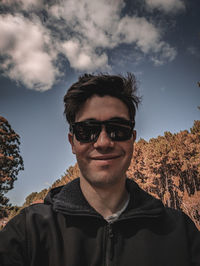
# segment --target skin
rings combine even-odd
[[[104,126],[96,142],[88,143],[81,143],[75,139],[77,138],[70,133],[69,133],[68,138],[72,148],[72,152],[76,155],[77,160],[80,170],[80,185],[84,195],[92,207],[105,217],[119,210],[127,199],[128,193],[125,188],[126,172],[130,164],[133,152],[133,145],[136,135],[135,130],[131,139],[124,141],[112,141],[107,135]],[[129,112],[127,106],[122,101],[117,98],[109,96],[100,97],[100,96],[95,95],[87,100],[76,115],[75,122],[83,121],[87,119],[95,119],[101,121],[117,117],[123,118],[129,120]]]

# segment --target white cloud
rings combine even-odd
[[[95,1],[85,0],[65,0],[56,5],[52,6],[50,10],[51,14],[58,18],[62,18],[65,22],[68,27],[73,30],[72,35],[78,36],[83,40],[87,40],[91,47],[107,47],[111,48],[116,45],[115,34],[116,29],[117,31],[118,24],[120,20],[120,13],[124,5],[123,0],[104,0],[100,1],[94,0]]]
[[[177,13],[175,12],[181,11],[185,9],[185,5],[183,1],[179,0],[145,0],[147,6],[153,9],[155,8],[163,11],[167,13],[171,12],[173,13]]]
[[[100,55],[95,53],[89,46],[83,46],[79,41],[74,39],[75,40],[70,40],[63,43],[62,45],[63,49],[63,53],[65,54],[69,61],[71,66],[76,69],[81,70],[89,71],[93,70],[100,69],[103,67],[105,68],[109,68],[107,62],[108,64],[108,59],[106,54],[104,53]]]
[[[38,90],[46,90],[50,88],[53,84],[57,75],[57,71],[53,64],[53,60],[55,59],[55,56],[48,46],[50,44],[50,40],[47,31],[43,27],[37,19],[33,22],[21,16],[3,15],[0,18],[0,29],[1,27],[0,36],[0,51],[2,55],[4,55],[5,59],[1,66],[7,76],[14,80],[22,82],[26,86],[33,89],[34,88]]]
[[[159,30],[155,28],[155,26],[147,21],[145,18],[131,17],[126,16],[120,20],[117,33],[117,37],[120,38],[120,42],[123,43],[131,44],[131,43],[135,44],[145,53],[146,53],[154,48],[157,44],[159,42],[160,34]]]
[[[27,10],[34,9],[38,9],[44,7],[44,1],[42,0],[18,0],[22,6],[23,8],[23,9]]]
[[[8,77],[21,82],[29,88],[39,90],[47,90],[54,84],[57,77],[62,74],[62,69],[55,65],[60,52],[64,57],[75,70],[82,71],[108,70],[110,68],[109,63],[109,51],[119,47],[122,44],[127,44],[130,50],[149,56],[155,65],[160,65],[174,59],[176,55],[176,50],[167,43],[162,40],[162,32],[154,23],[149,21],[144,17],[130,16],[122,13],[125,4],[125,0],[61,0],[51,1],[48,7],[45,0],[15,0],[16,5],[12,15],[6,14],[0,16],[0,52],[4,60],[0,67]],[[45,9],[47,16],[47,20],[42,23],[39,17],[40,11]],[[156,7],[160,6],[162,1],[145,0],[150,5]],[[12,0],[3,0],[3,4],[8,6],[12,9]],[[168,0],[174,7],[178,0]],[[22,10],[32,10],[24,16]],[[167,4],[162,4],[166,9]]]
[[[175,48],[168,46],[170,45],[164,42],[160,42],[158,45],[157,49],[157,53],[152,56],[151,57],[152,62],[157,66],[163,65],[166,61],[167,59],[170,62],[174,60],[177,54],[177,52]]]
[[[13,3],[13,0],[1,0],[2,4],[6,6],[9,6],[13,8],[20,5],[21,9],[26,10],[42,8],[44,5],[44,1],[42,0],[15,0]]]
[[[51,7],[51,14],[57,18],[61,18],[66,22],[65,24],[72,29],[71,36],[66,37],[67,49],[65,46],[65,53],[72,67],[81,70],[89,70],[93,66],[94,69],[104,66],[107,62],[107,56],[105,53],[101,55],[96,54],[96,49],[101,48],[105,48],[110,49],[118,47],[121,44],[129,44],[146,54],[151,52],[162,53],[162,62],[168,61],[167,55],[169,55],[169,60],[170,62],[172,57],[167,50],[171,49],[168,44],[161,41],[161,30],[144,18],[133,16],[121,16],[121,11],[125,5],[122,0],[105,0],[99,1],[81,0],[77,2],[76,0],[69,0],[67,1],[62,1],[63,5],[55,5]],[[69,50],[74,46],[76,57]],[[99,56],[101,60],[96,60]],[[84,60],[78,60],[82,58]],[[77,5],[78,7],[78,13],[77,10]]]

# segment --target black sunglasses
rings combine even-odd
[[[123,141],[128,140],[132,137],[134,125],[134,121],[126,120],[122,118],[118,118],[114,119],[115,118],[112,119],[103,121],[91,120],[87,120],[79,122],[75,122],[71,124],[71,130],[75,135],[77,140],[83,143],[96,142],[100,134],[102,129],[102,125],[104,125],[107,133],[110,139],[114,141]]]

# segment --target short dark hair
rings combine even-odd
[[[128,73],[127,72],[127,76],[118,75],[98,74],[99,75],[85,74],[80,76],[78,82],[74,83],[68,90],[64,97],[64,101],[65,107],[64,113],[69,124],[75,122],[75,118],[82,105],[84,104],[86,100],[90,98],[94,95],[102,96],[108,95],[120,99],[128,107],[130,118],[134,122],[136,112],[136,108],[137,108],[141,98],[136,95],[137,87],[137,83],[134,74]]]

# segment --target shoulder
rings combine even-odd
[[[195,232],[198,236],[200,233],[191,218],[182,211],[180,210],[176,210],[163,205],[161,201],[161,200],[155,198],[151,195],[146,192],[137,185],[133,180],[127,179],[127,187],[129,192],[130,192],[132,204],[131,203],[132,209],[133,207],[132,212],[135,212],[137,209],[137,212],[144,212],[147,216],[147,214],[152,217],[157,217],[157,221],[162,228],[168,228],[170,232],[171,231],[177,230],[178,231],[183,231],[187,234],[190,234],[190,232]],[[155,224],[155,219],[154,222]]]
[[[179,226],[181,225],[185,227],[188,233],[191,231],[196,231],[200,236],[200,232],[197,228],[195,224],[191,218],[181,210],[178,210],[167,207],[164,207],[165,212],[168,216],[169,217],[175,221]]]
[[[26,223],[27,226],[31,226],[31,227],[40,223],[45,223],[52,220],[52,218],[55,214],[54,213],[53,206],[51,205],[46,204],[42,203],[35,203],[37,204],[33,204],[28,207],[24,208],[21,212],[24,217],[25,217]]]
[[[18,232],[24,233],[26,232],[26,228],[31,224],[31,226],[35,223],[40,220],[47,220],[51,218],[53,214],[53,211],[51,205],[49,205],[41,203],[38,203],[31,205],[22,209],[19,214],[18,214],[11,219],[4,228],[4,232],[5,231],[15,230],[16,227]]]

